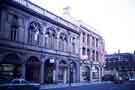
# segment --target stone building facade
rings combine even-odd
[[[61,83],[70,83],[68,82],[76,83],[80,81],[80,67],[79,46],[79,40],[80,34],[77,26],[54,14],[34,4],[27,0],[1,0],[0,3],[0,81],[9,81],[15,78],[22,77],[20,78],[25,78],[26,80],[39,82],[44,84]]]
[[[101,35],[94,29],[96,28],[94,28],[80,20],[76,20],[75,18],[70,15],[70,11],[71,7],[68,6],[63,9],[63,17],[73,23],[78,26],[78,29],[80,33],[80,41],[79,39],[80,45],[79,43],[80,49],[80,53],[79,51],[80,55],[80,82],[85,82],[100,81],[102,76],[104,75],[105,56],[105,42]]]
[[[104,62],[105,64],[104,60],[105,48],[105,44],[103,38],[97,33],[96,33],[94,28],[87,25],[81,22],[80,23],[80,29],[79,27],[80,31],[80,58],[81,62],[80,67],[80,81],[83,82],[99,81],[103,75],[104,69]]]
[[[129,53],[113,53],[115,54],[110,54],[106,55],[106,60],[105,71],[106,71],[105,73],[107,75],[111,75],[115,76],[115,77],[120,79],[120,78],[124,80],[131,79],[129,78],[134,78],[135,76],[135,54]],[[110,73],[106,73],[107,72],[108,72]]]

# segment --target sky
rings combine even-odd
[[[133,53],[133,52],[135,49],[135,24],[135,0],[29,0],[36,4],[52,12],[57,15],[62,16],[63,12],[63,8],[67,6],[70,6],[71,8],[70,12],[71,16],[78,20],[81,20],[87,24],[95,28],[105,41],[105,48],[108,54],[117,53],[119,49],[121,53],[122,52],[129,52]]]

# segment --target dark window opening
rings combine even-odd
[[[83,46],[82,51],[82,55],[85,55],[85,48]]]

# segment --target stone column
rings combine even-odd
[[[77,83],[80,82],[80,62],[78,62],[77,65],[76,70],[77,68],[77,73],[78,71],[76,78],[77,76],[77,82],[76,80]]]
[[[60,34],[59,36],[60,33],[57,33],[57,36],[56,43],[57,41],[56,46],[56,50],[57,50],[61,49],[59,47],[59,38]],[[55,45],[55,42],[54,43]]]
[[[57,59],[55,61],[55,83],[58,83],[58,79],[59,67],[59,63]]]
[[[54,60],[53,69],[53,83],[56,83],[57,75],[57,68],[56,70],[57,66],[56,64],[57,64],[56,59],[54,59]]]
[[[104,76],[104,66],[100,67],[102,68],[102,76]]]
[[[56,71],[57,70],[53,69],[53,82],[56,83]]]
[[[67,80],[68,78],[67,82],[70,83],[70,64],[68,64],[68,69],[67,72],[68,70],[67,76]]]
[[[99,80],[101,80],[101,75],[102,69],[103,68],[99,67]]]
[[[89,43],[89,48],[93,47],[92,46],[92,35],[90,33],[89,40],[90,40]]]
[[[94,58],[96,59],[93,61],[97,63],[96,56],[96,49],[94,49]]]
[[[68,70],[65,69],[64,72],[64,84],[66,84],[68,80],[67,75]]]
[[[82,82],[82,65],[80,65],[80,76],[79,79],[80,77],[80,82]]]
[[[40,83],[44,83],[44,58],[42,58],[42,60],[40,72]]]
[[[92,68],[93,68],[91,64],[91,66],[90,77],[91,82],[93,79],[92,72],[93,72]]]

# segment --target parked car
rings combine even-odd
[[[13,79],[11,82],[3,83],[0,84],[0,89],[5,90],[39,90],[40,88],[40,83],[37,83],[31,82],[21,78],[15,78],[17,79]]]
[[[128,81],[131,83],[135,83],[135,77],[132,77],[131,79],[130,77]]]
[[[115,79],[116,78],[112,75],[105,75],[102,77],[102,81],[114,81]]]
[[[15,83],[28,83],[28,81],[22,78],[17,78],[15,79],[14,79],[10,82]]]

